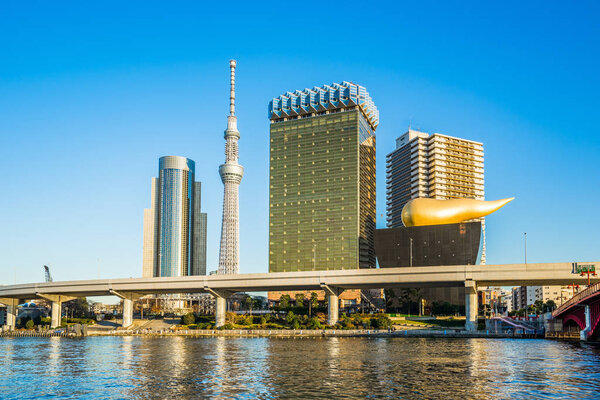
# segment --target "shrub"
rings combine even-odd
[[[219,328],[221,330],[230,330],[234,329],[234,328],[233,324],[228,323]]]
[[[316,317],[312,317],[309,321],[307,327],[307,328],[312,329],[322,329],[323,327],[318,318]]]
[[[195,323],[195,317],[193,313],[187,313],[181,318],[183,326],[184,325],[190,325]]]
[[[382,329],[388,329],[392,326],[392,322],[391,321],[388,317],[384,315],[381,315],[375,319],[372,319],[372,323],[375,328]]]
[[[292,323],[295,321],[296,321],[296,317],[294,313],[291,311],[289,311],[286,316],[286,322],[291,324]]]
[[[35,324],[33,320],[29,319],[25,324],[25,327],[28,329],[33,329]]]

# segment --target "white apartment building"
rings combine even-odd
[[[482,143],[435,133],[431,134],[410,129],[396,140],[396,149],[387,156],[386,164],[387,176],[387,227],[391,228],[404,226],[401,220],[402,207],[410,200],[416,198],[430,198],[441,199],[470,198],[484,200],[484,155]],[[483,238],[481,260],[481,264],[485,264],[485,221],[481,217]]]

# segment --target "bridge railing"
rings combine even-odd
[[[582,291],[577,293],[571,298],[564,303],[553,312],[552,313],[552,317],[554,318],[559,315],[567,309],[573,305],[576,304],[585,298],[600,290],[600,282],[590,286]]]

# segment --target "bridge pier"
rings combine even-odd
[[[326,293],[328,301],[328,325],[332,326],[337,324],[339,317],[339,295],[345,290],[337,287],[332,287],[322,283],[321,287]]]
[[[133,322],[133,300],[130,298],[124,298],[123,301],[123,313],[122,326],[125,327],[129,327]]]
[[[587,341],[592,328],[591,323],[591,321],[590,306],[586,304],[584,307],[585,323],[585,327],[584,329],[580,331],[580,340],[583,341]]]
[[[221,290],[215,290],[205,287],[204,289],[215,297],[215,328],[219,328],[225,325],[226,321],[227,303],[227,298],[231,296],[232,292]]]
[[[57,301],[52,301],[51,304],[51,324],[50,328],[56,328],[61,326],[62,303],[63,302]]]
[[[8,330],[10,331],[14,330],[16,326],[17,314],[17,308],[20,301],[19,299],[7,298],[0,298],[0,303],[6,305],[7,310],[6,311],[6,319],[5,324]]]
[[[465,282],[465,314],[466,318],[465,325],[465,330],[471,332],[477,331],[478,321],[478,310],[477,287],[476,282],[469,280]]]
[[[133,324],[133,301],[139,299],[142,295],[138,293],[128,292],[118,292],[110,289],[110,293],[122,299],[123,301],[123,312],[122,327],[127,328]]]
[[[36,293],[36,295],[45,299],[51,301],[51,328],[56,328],[61,326],[62,303],[68,301],[76,299],[78,297],[60,295]]]

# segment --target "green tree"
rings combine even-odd
[[[295,297],[295,303],[296,307],[303,307],[304,305],[304,294],[300,293],[297,293]]]
[[[557,307],[556,303],[552,300],[548,300],[544,305],[544,311],[546,312],[550,312],[554,311]]]
[[[384,289],[384,295],[386,303],[386,309],[390,309],[393,307],[394,301],[397,297],[394,289]]]
[[[195,323],[195,317],[193,313],[186,313],[182,318],[182,324],[185,325],[190,325]]]
[[[251,296],[247,296],[245,300],[246,310],[248,310],[252,315],[253,300]]]
[[[30,319],[26,321],[25,328],[27,329],[33,329],[35,325],[33,320]]]
[[[286,322],[290,324],[294,321],[296,320],[296,318],[295,314],[291,311],[289,311],[286,316]]]
[[[313,315],[312,314],[312,308],[318,308],[318,295],[316,292],[312,292],[311,295],[309,302],[309,316]]]
[[[92,316],[90,311],[90,307],[88,302],[85,297],[81,297],[64,303],[63,308],[68,311],[68,314],[74,318],[88,318]]]
[[[280,298],[279,307],[281,309],[288,309],[290,306],[290,296],[286,294],[282,294]]]
[[[534,311],[536,315],[542,314],[544,311],[544,302],[541,300],[536,300],[534,304]]]

